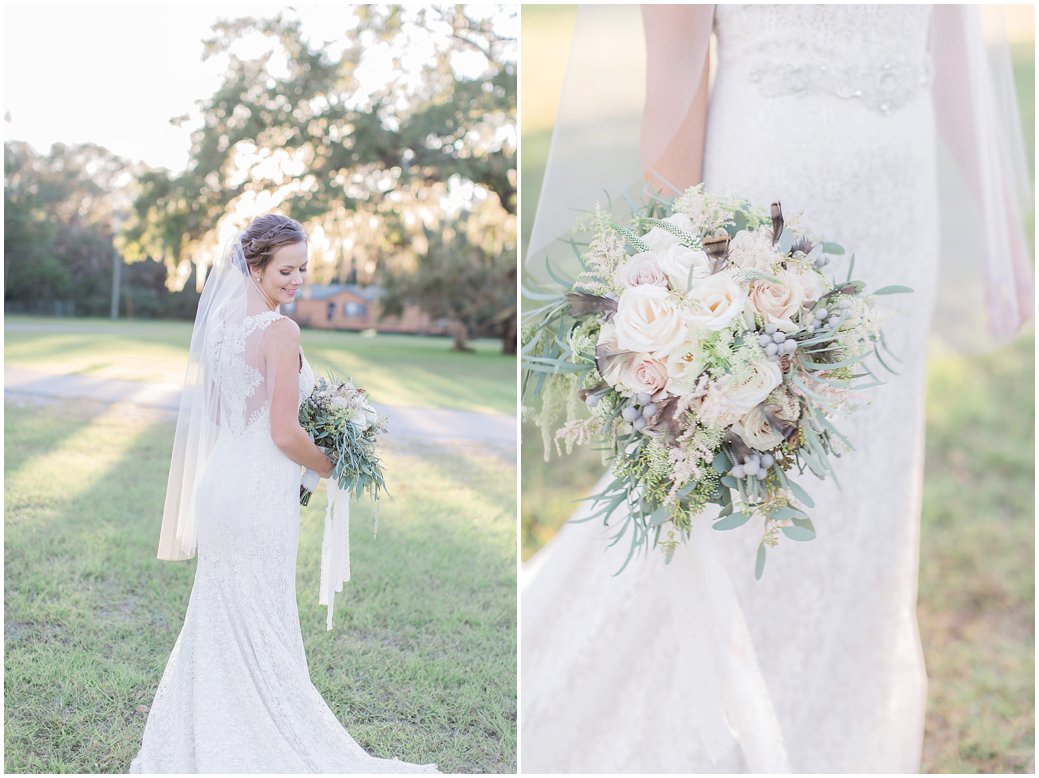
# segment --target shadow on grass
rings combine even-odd
[[[193,579],[195,562],[167,563],[154,559],[173,427],[164,415],[75,403],[8,413],[8,461],[16,475],[7,480],[8,529],[6,546],[5,767],[10,772],[124,772],[138,747],[147,715],[136,706],[149,705],[182,622]],[[390,462],[415,492],[383,506],[379,538],[373,541],[365,510],[359,508],[352,535],[355,579],[337,599],[336,630],[324,632],[324,610],[316,602],[321,510],[314,503],[304,515],[298,576],[302,623],[313,680],[352,734],[374,753],[418,762],[437,761],[444,771],[510,772],[515,770],[515,614],[514,539],[501,516],[492,514],[479,491],[502,477],[506,466],[471,467],[452,457],[424,457],[390,453]],[[54,469],[41,481],[33,463],[42,461]],[[81,479],[63,495],[61,478]]]

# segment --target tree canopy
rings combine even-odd
[[[272,19],[243,18],[219,23],[205,46],[206,56],[226,56],[229,68],[220,89],[199,104],[203,120],[192,136],[191,165],[178,175],[157,171],[144,175],[127,236],[131,256],[162,256],[185,279],[184,263],[194,261],[204,270],[205,246],[215,247],[220,226],[262,210],[280,210],[316,231],[326,281],[353,275],[367,281],[402,252],[401,229],[417,235],[453,208],[457,212],[488,196],[497,200],[504,229],[516,210],[515,39],[496,31],[493,16],[472,16],[480,9],[361,6],[356,10],[354,28],[327,33],[323,41],[308,40],[299,21],[281,15]],[[267,45],[260,56],[242,56],[240,43],[261,39]]]

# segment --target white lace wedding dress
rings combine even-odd
[[[223,328],[206,357],[219,394],[219,438],[198,488],[198,565],[185,619],[151,706],[141,748],[130,769],[131,773],[396,773],[436,772],[435,768],[370,757],[342,726],[310,680],[300,628],[295,586],[300,513],[300,466],[279,450],[271,440],[269,391],[264,365],[264,332],[281,314],[265,311]],[[312,391],[315,375],[301,353],[298,393],[302,399]]]
[[[668,567],[657,551],[611,578],[627,552],[619,548],[604,554],[606,534],[597,522],[567,525],[526,567],[522,587],[522,768],[524,772],[692,772],[696,771],[911,772],[919,769],[927,683],[915,616],[921,486],[925,349],[935,292],[938,234],[934,121],[929,90],[929,6],[831,6],[717,6],[717,74],[708,109],[704,170],[706,188],[749,198],[760,207],[781,199],[785,215],[804,211],[803,225],[856,253],[855,275],[873,288],[892,283],[910,285],[916,294],[884,299],[895,313],[886,331],[891,348],[901,358],[900,374],[870,393],[870,406],[840,424],[857,448],[835,462],[843,489],[830,482],[805,482],[817,505],[809,511],[819,535],[812,543],[783,542],[769,554],[763,579],[756,582],[753,572],[758,535],[752,524],[731,532],[715,532],[706,516]]]

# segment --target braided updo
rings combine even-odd
[[[279,214],[272,213],[263,215],[253,220],[241,235],[242,250],[249,268],[261,271],[269,264],[275,252],[281,247],[307,241],[307,236],[302,226],[297,221]]]

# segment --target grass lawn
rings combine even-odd
[[[10,772],[125,772],[139,745],[152,697],[183,620],[196,564],[161,562],[154,559],[174,426],[170,415],[129,405],[108,406],[83,401],[6,406],[5,623],[5,771]],[[354,578],[336,599],[336,629],[326,633],[324,609],[316,603],[324,497],[319,493],[303,512],[297,582],[302,627],[311,677],[341,721],[369,753],[416,762],[436,761],[444,772],[514,772],[516,768],[515,533],[515,467],[510,447],[434,447],[390,442],[385,452],[392,498],[382,503],[378,539],[372,539],[370,504],[355,504],[351,543]]]
[[[331,369],[367,388],[377,402],[396,405],[461,409],[480,412],[515,414],[515,357],[501,354],[501,341],[484,339],[474,341],[475,353],[451,352],[451,339],[408,335],[385,334],[369,337],[360,334],[303,329],[302,346],[316,372]],[[5,360],[8,365],[56,373],[73,373],[101,378],[180,384],[183,378],[191,332],[191,323],[162,321],[112,321],[105,319],[64,319],[9,315],[4,323],[40,328],[32,330],[9,329],[5,331]]]

